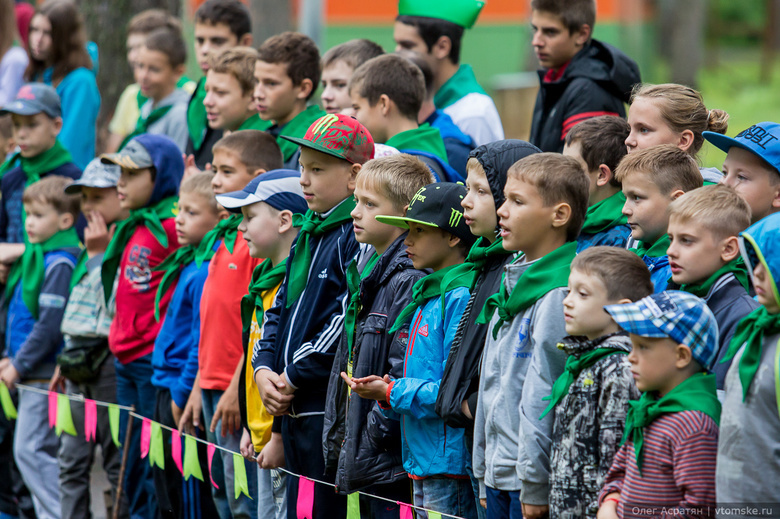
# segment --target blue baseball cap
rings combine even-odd
[[[52,118],[62,117],[60,98],[55,89],[48,85],[41,83],[29,83],[20,88],[13,102],[0,108],[0,116],[9,113],[27,116],[43,113]]]
[[[669,290],[657,294],[653,294],[633,303],[610,305],[603,307],[620,327],[630,333],[644,337],[657,338],[670,338],[679,344],[683,344],[691,350],[693,358],[709,372],[717,357],[718,339],[718,326],[713,314],[701,298],[682,291]]]
[[[300,183],[300,172],[294,170],[280,169],[260,174],[247,184],[244,189],[219,195],[216,196],[217,202],[230,212],[240,213],[242,207],[263,201],[278,210],[289,210],[294,213],[304,214],[308,209]]]
[[[710,131],[703,131],[704,138],[718,148],[727,153],[731,147],[736,146],[756,154],[766,162],[780,175],[780,124],[773,122],[761,122],[737,134],[734,138]]]

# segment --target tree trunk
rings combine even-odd
[[[268,38],[272,36],[292,29],[292,23],[291,2],[279,0],[250,0],[249,5],[252,21],[254,46],[258,47]]]
[[[702,64],[703,58],[704,28],[705,29],[707,0],[688,0],[675,2],[671,40],[671,81],[697,88],[697,73]]]

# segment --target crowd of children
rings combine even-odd
[[[81,170],[61,134],[72,119],[55,87],[29,82],[0,111],[0,148],[9,155],[0,169],[0,280],[3,284],[4,355],[0,360],[0,382],[13,391],[18,418],[0,420],[0,517],[90,517],[90,469],[98,443],[118,518],[347,518],[395,518],[411,503],[416,517],[532,519],[739,516],[739,505],[762,503],[767,517],[780,515],[780,399],[780,123],[762,122],[727,138],[727,113],[706,108],[698,91],[677,84],[641,85],[637,66],[619,50],[590,38],[596,17],[594,0],[532,0],[533,45],[542,68],[530,142],[503,138],[498,112],[459,55],[463,31],[474,24],[483,1],[399,1],[394,54],[367,40],[352,40],[321,54],[309,37],[286,31],[253,48],[249,12],[239,0],[206,0],[195,13],[195,56],[205,76],[196,84],[182,76],[187,53],[180,23],[161,10],[140,12],[128,25],[128,58],[137,83],[125,89],[110,128],[109,149]],[[163,469],[141,458],[143,426],[122,412],[118,432],[106,407],[97,408],[95,439],[85,438],[85,405],[73,403],[75,434],[55,435],[45,391],[123,405],[163,426]],[[217,445],[216,454],[198,443],[201,478],[183,479],[176,462],[184,433]],[[706,141],[727,153],[722,170],[700,167],[696,156]],[[248,465],[245,493],[232,464],[240,451]],[[48,0],[50,14],[71,0]],[[321,106],[311,100],[322,83]],[[312,499],[310,516],[298,504]]]

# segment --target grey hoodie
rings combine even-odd
[[[155,107],[152,99],[149,99],[141,106],[140,113],[142,117],[147,117],[154,109],[167,106],[171,106],[170,110],[162,117],[148,126],[147,133],[165,135],[175,142],[177,146],[183,153],[186,149],[187,140],[189,136],[187,124],[187,110],[190,94],[180,88],[176,88],[172,93],[163,99]]]
[[[521,501],[526,504],[543,505],[548,504],[552,428],[554,415],[550,413],[542,420],[538,419],[549,402],[541,399],[550,395],[553,383],[564,370],[567,354],[557,348],[557,343],[566,335],[562,304],[567,292],[565,288],[556,288],[546,294],[523,312],[501,326],[495,340],[491,334],[498,317],[494,315],[491,321],[483,355],[478,402],[475,416],[473,466],[475,477],[480,480],[480,497],[485,497],[485,486],[504,491],[520,491]],[[522,258],[504,267],[505,274],[502,280],[511,294],[522,274],[532,263],[525,263]]]

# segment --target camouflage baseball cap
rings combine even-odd
[[[374,141],[367,129],[355,118],[341,114],[328,114],[316,120],[309,128],[303,138],[283,136],[283,138],[302,146],[342,159],[354,164],[363,164],[374,157]]]

